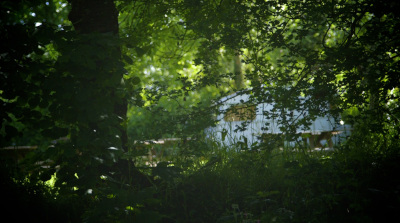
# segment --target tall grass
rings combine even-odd
[[[193,141],[192,148],[202,150],[201,156],[191,156],[191,165],[182,165],[183,173],[176,182],[164,188],[160,210],[166,216],[162,222],[379,222],[384,219],[394,218],[399,220],[400,202],[400,182],[395,175],[400,169],[400,147],[392,142],[391,154],[378,153],[370,148],[371,144],[366,144],[360,148],[356,148],[357,138],[342,145],[338,145],[335,151],[310,152],[301,148],[266,148],[259,150],[243,150],[239,152],[223,147],[214,142],[203,143],[198,149]],[[179,167],[179,160],[174,161]]]
[[[2,177],[3,193],[6,189],[14,198],[13,205],[20,205],[27,213],[44,218],[43,222],[85,222],[85,217],[93,211],[90,207],[101,206],[96,208],[107,212],[109,222],[129,222],[133,219],[138,222],[226,222],[373,222],[400,221],[400,182],[398,175],[400,168],[400,143],[395,134],[391,135],[359,133],[355,132],[347,142],[337,146],[335,151],[327,151],[311,152],[304,148],[282,147],[278,144],[261,145],[256,148],[244,149],[228,147],[204,137],[176,144],[167,151],[166,156],[155,166],[143,166],[145,175],[154,182],[151,186],[139,188],[129,187],[111,187],[112,182],[108,182],[107,198],[97,200],[88,195],[83,198],[76,196],[72,192],[58,191],[55,200],[53,194],[49,194],[47,185],[20,183],[23,181],[12,181],[10,176]],[[94,222],[100,220],[94,215]],[[108,222],[104,217],[102,222]],[[114,207],[119,207],[117,212]]]

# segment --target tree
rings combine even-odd
[[[128,152],[126,124],[127,103],[122,83],[124,65],[121,60],[121,53],[118,29],[118,14],[114,1],[69,1],[71,9],[68,15],[73,27],[63,26],[56,20],[53,25],[50,17],[43,17],[43,21],[37,22],[24,19],[29,14],[36,15],[36,8],[45,8],[51,3],[38,1],[29,8],[30,4],[7,2],[2,3],[2,16],[12,13],[15,17],[2,24],[8,32],[4,34],[6,50],[2,55],[8,60],[14,62],[14,66],[7,64],[2,72],[1,98],[6,107],[1,117],[7,121],[5,127],[5,137],[8,142],[13,136],[13,131],[18,133],[13,126],[15,122],[22,123],[33,132],[35,128],[43,137],[35,158],[41,161],[50,159],[50,169],[40,169],[31,176],[33,180],[46,180],[57,171],[57,180],[56,187],[61,188],[66,196],[81,195],[83,201],[92,196],[96,197],[98,203],[105,202],[110,193],[109,187],[119,187],[125,182],[129,182],[128,187],[140,187],[149,182],[136,168],[130,157],[121,160],[121,155]],[[104,213],[95,208],[89,217],[99,214],[111,219],[116,214]],[[67,136],[67,141],[60,140],[50,148],[48,141]],[[126,206],[133,202],[144,202],[146,199],[138,201],[124,200],[119,205]],[[12,42],[17,35],[23,42]],[[53,7],[52,10],[59,11],[60,7]],[[52,57],[48,56],[52,51],[55,52]]]
[[[219,4],[205,1],[185,8],[184,13],[187,23],[198,35],[205,38],[203,42],[203,49],[217,50],[222,46],[228,46],[238,50],[243,49],[243,60],[253,68],[246,74],[252,85],[255,97],[260,103],[268,98],[262,88],[269,88],[268,94],[274,98],[279,108],[290,107],[310,113],[310,118],[327,113],[337,113],[356,108],[364,115],[374,117],[371,127],[378,131],[398,125],[398,108],[393,108],[393,103],[398,102],[398,44],[396,40],[398,33],[396,32],[398,13],[392,10],[397,3],[380,1],[355,1],[325,2],[303,1],[251,1],[244,2],[220,1]],[[311,96],[302,105],[295,101],[300,94]],[[199,58],[206,57],[210,58],[210,51],[199,53]],[[219,74],[211,73],[212,68],[203,72],[213,76]],[[214,66],[209,62],[203,61],[204,65]],[[382,123],[386,123],[390,126],[382,127]],[[304,124],[303,120],[298,120],[300,124]],[[358,115],[357,119],[364,120]],[[332,110],[329,105],[334,105]]]
[[[271,117],[281,117],[288,136],[295,137],[296,126],[306,125],[315,117],[330,113],[371,131],[354,134],[360,143],[370,142],[378,137],[378,143],[362,144],[372,150],[391,151],[387,145],[394,145],[399,136],[398,128],[400,115],[399,98],[399,14],[396,10],[397,1],[364,0],[354,1],[236,1],[230,0],[208,1],[187,0],[181,1],[117,1],[71,0],[67,2],[38,0],[30,2],[2,1],[1,6],[0,96],[1,104],[1,147],[21,143],[40,144],[36,154],[39,160],[50,160],[51,169],[37,171],[31,178],[45,180],[57,171],[57,186],[63,195],[80,196],[87,202],[87,219],[104,219],[111,221],[121,218],[137,220],[151,214],[143,209],[152,203],[155,187],[151,187],[159,169],[139,169],[132,160],[142,153],[135,148],[137,141],[160,138],[166,135],[183,137],[198,135],[204,128],[215,123],[211,117],[218,105],[216,98],[244,87],[240,80],[243,73],[250,88],[241,91],[252,94],[252,103],[276,103],[276,112]],[[288,107],[308,114],[304,120],[293,119],[285,111]],[[59,140],[53,146],[51,141],[67,135],[68,140]],[[171,175],[177,172],[170,168],[167,172]],[[306,96],[306,100],[297,100],[300,95]],[[239,84],[234,88],[235,75]],[[132,135],[128,137],[127,128]]]

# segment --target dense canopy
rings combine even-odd
[[[0,145],[2,153],[13,147],[35,146],[35,150],[17,162],[4,155],[4,187],[16,185],[20,188],[55,183],[44,194],[59,207],[68,207],[65,214],[53,210],[54,216],[66,222],[122,222],[126,221],[161,222],[261,222],[298,222],[377,221],[376,216],[399,218],[399,180],[393,177],[399,169],[400,85],[399,43],[400,39],[400,2],[393,0],[334,0],[326,1],[304,0],[243,1],[229,0],[75,0],[61,1],[51,0],[13,1],[0,1]],[[310,153],[302,143],[286,149],[261,140],[256,146],[231,155],[221,142],[210,141],[204,130],[219,123],[216,118],[223,97],[233,93],[250,95],[250,104],[274,103],[274,111],[263,114],[278,119],[284,127],[285,140],[292,140],[299,136],[295,129],[307,125],[318,116],[329,114],[337,121],[353,125],[351,137],[328,154]],[[149,165],[145,157],[150,147],[152,152],[163,150],[165,159],[156,166]],[[174,150],[165,151],[150,142],[166,138],[175,140]],[[301,119],[293,118],[287,108],[306,114]],[[16,202],[23,202],[26,197],[17,197]],[[77,208],[69,205],[78,200]],[[315,208],[317,212],[304,211]]]

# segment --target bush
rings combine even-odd
[[[385,153],[377,152],[366,144],[357,148],[354,141],[350,140],[333,152],[303,153],[292,151],[281,151],[275,148],[272,152],[260,151],[244,151],[237,153],[231,153],[220,150],[212,154],[214,158],[208,157],[203,159],[209,159],[203,166],[181,177],[176,183],[164,188],[162,194],[164,194],[162,206],[160,210],[166,216],[162,222],[379,222],[390,219],[400,219],[400,198],[399,194],[400,182],[397,177],[400,167],[399,147],[388,148]]]

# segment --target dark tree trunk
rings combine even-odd
[[[68,17],[78,34],[111,34],[118,38],[119,25],[118,24],[118,13],[113,0],[69,0],[72,7]],[[121,118],[121,123],[126,120],[127,104],[126,99],[116,94],[117,89],[114,89],[112,93],[114,102],[114,113]],[[96,61],[96,64],[105,64],[105,63],[117,65],[121,57],[121,52],[119,47],[112,47],[115,49],[104,49],[104,46],[99,46],[98,51],[109,50],[111,53],[101,61]],[[124,125],[121,129],[121,138],[122,148],[126,151],[128,141],[127,136],[126,128]],[[111,75],[118,75],[122,80],[123,73],[111,73]],[[112,68],[109,70],[121,70],[117,68]],[[102,70],[98,72],[104,72],[104,68]],[[115,60],[113,62],[109,60]]]
[[[105,33],[110,32],[114,34],[118,34],[118,12],[116,8],[113,0],[69,0],[72,7],[69,15],[69,19],[72,23],[76,31],[83,34],[88,33]]]
[[[81,42],[79,46],[85,46],[89,45],[95,51],[103,56],[94,56],[96,66],[94,69],[95,77],[88,79],[84,74],[80,74],[79,78],[84,79],[88,86],[89,92],[93,92],[94,97],[90,99],[97,104],[104,105],[104,99],[111,108],[99,108],[103,111],[96,113],[99,117],[87,125],[91,128],[87,130],[92,133],[96,128],[101,131],[104,125],[100,126],[97,122],[102,122],[104,118],[100,117],[118,117],[107,122],[107,126],[111,123],[119,133],[120,142],[123,151],[127,151],[128,140],[126,126],[127,102],[123,92],[123,87],[121,83],[123,76],[123,66],[121,62],[121,50],[117,43],[119,27],[118,26],[118,12],[113,0],[69,0],[72,7],[69,16],[69,18],[73,25],[78,36],[85,36],[90,39],[98,37],[104,38],[105,42],[109,41],[110,36],[113,36],[111,44],[105,44],[94,39],[90,42]],[[127,182],[132,185],[149,186],[151,185],[147,177],[139,171],[131,160],[121,159],[112,164],[109,171],[114,173],[114,177],[119,175],[121,182]],[[109,145],[115,135],[115,132],[109,130],[106,125],[104,132],[109,135],[101,135],[104,137],[95,136],[91,141],[99,140],[105,142],[99,148],[95,148],[99,146],[94,144],[95,150],[102,150],[106,147],[115,145]],[[91,68],[87,72],[94,72]],[[102,112],[107,111],[105,115]],[[104,140],[106,138],[111,140]]]

